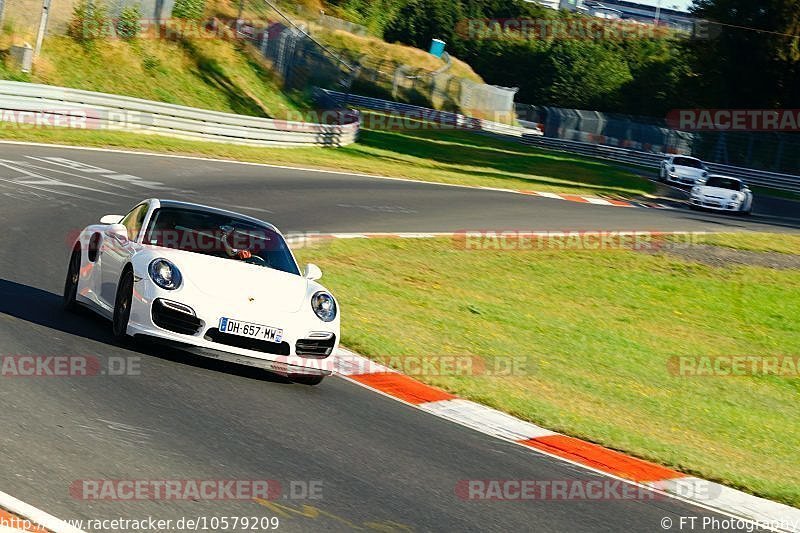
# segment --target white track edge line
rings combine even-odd
[[[0,507],[23,518],[28,519],[36,524],[45,528],[53,533],[84,533],[84,532],[53,516],[4,492],[0,491]]]

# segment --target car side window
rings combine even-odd
[[[129,240],[135,240],[138,235],[141,228],[148,209],[148,204],[140,204],[132,210],[122,219],[121,224],[127,228],[127,232]]]

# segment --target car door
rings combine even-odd
[[[149,207],[149,203],[143,203],[138,205],[125,216],[120,223],[127,230],[121,233],[109,228],[103,234],[103,245],[101,255],[101,266],[102,278],[101,299],[109,308],[113,308],[116,298],[116,289],[124,266],[135,251],[137,239]]]

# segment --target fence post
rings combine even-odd
[[[779,136],[779,143],[777,148],[775,161],[774,168],[775,171],[780,171],[781,167],[782,160],[784,148],[784,144],[785,140],[783,136]]]
[[[50,4],[51,0],[43,0],[41,17],[34,51],[34,59],[38,57],[40,53],[46,29],[49,12]]]

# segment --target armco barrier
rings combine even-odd
[[[408,118],[413,118],[440,123],[457,128],[479,132],[520,138],[524,135],[541,135],[541,131],[537,129],[531,129],[470,117],[455,113],[431,109],[398,102],[384,100],[323,89],[319,90],[340,106],[350,106],[388,113],[399,114]]]
[[[547,137],[526,135],[520,140],[523,144],[567,152],[634,165],[658,169],[661,162],[668,154],[643,152],[635,150]],[[786,191],[800,193],[800,176],[763,171],[713,163],[707,163],[711,173],[740,178],[748,184]]]
[[[176,105],[130,97],[45,85],[6,81],[0,81],[0,121],[5,122],[16,121],[21,128],[33,125],[47,126],[56,119],[63,124],[86,129],[119,130],[159,134],[182,138],[258,146],[342,146],[355,142],[359,128],[358,119],[354,116],[345,124],[319,124],[260,118]]]

